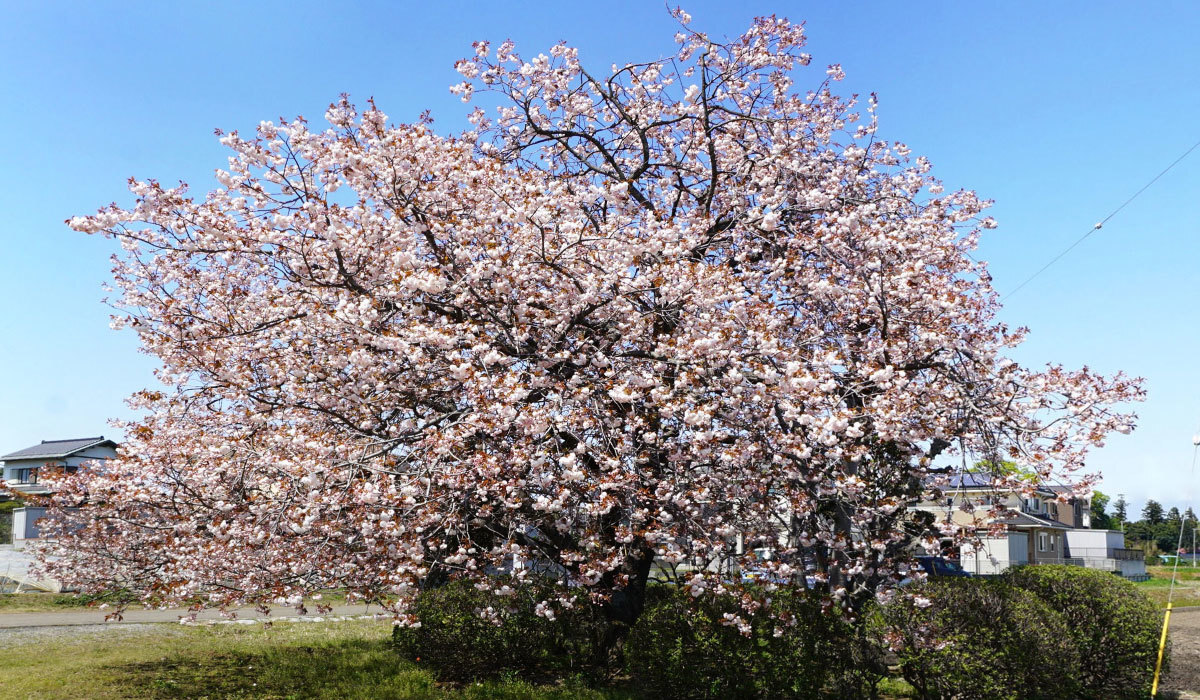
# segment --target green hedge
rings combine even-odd
[[[18,499],[0,501],[0,544],[12,544],[13,539],[13,511],[18,508],[24,507],[24,503]]]
[[[818,599],[803,592],[744,589],[738,595],[694,598],[676,586],[652,585],[647,592],[647,608],[621,647],[622,666],[607,656],[606,635],[615,631],[580,589],[565,589],[546,583],[528,583],[503,596],[461,581],[421,592],[412,609],[420,626],[394,628],[393,641],[402,654],[430,669],[439,679],[458,682],[516,676],[532,680],[603,676],[623,667],[635,688],[646,697],[670,699],[739,698],[858,698],[874,696],[874,687],[886,672],[876,646],[867,645],[840,616],[824,612]],[[535,613],[537,601],[565,594],[573,603],[550,620]],[[741,614],[751,625],[749,635],[726,623],[725,615]],[[756,610],[750,614],[741,609],[743,602]],[[494,582],[492,588],[505,585],[503,580]],[[494,615],[480,614],[489,607]]]
[[[1110,574],[1076,567],[1039,566],[1015,570],[1000,580],[967,579],[939,580],[905,589],[889,604],[870,606],[856,625],[823,609],[820,599],[805,592],[746,586],[733,595],[691,597],[682,587],[650,585],[644,614],[630,630],[609,624],[582,589],[560,587],[550,582],[516,583],[496,578],[487,591],[461,580],[420,593],[413,610],[421,626],[395,629],[397,647],[444,680],[463,681],[512,676],[541,681],[582,676],[594,679],[623,668],[632,686],[647,697],[668,699],[747,698],[869,698],[888,671],[882,659],[889,644],[904,677],[924,700],[1053,700],[1146,697],[1152,674],[1161,622],[1159,611],[1131,584]],[[557,607],[554,620],[535,614],[538,601],[562,597],[571,604]],[[613,632],[628,634],[623,647],[612,647]],[[513,584],[511,594],[499,595],[491,589]],[[729,623],[739,615],[749,628]],[[623,653],[621,665],[609,652]]]
[[[1005,577],[1007,582],[1033,593],[1061,615],[1079,657],[1077,678],[1080,686],[1079,697],[1094,700],[1149,697],[1162,623],[1162,612],[1131,583],[1111,573],[1071,566],[1029,566],[1011,570]]]
[[[649,589],[647,609],[632,630],[625,646],[626,667],[636,686],[648,697],[672,699],[745,698],[808,698],[837,695],[840,688],[847,697],[863,697],[862,677],[852,669],[859,649],[851,627],[837,615],[824,613],[817,598],[798,591],[743,589],[740,596],[708,596],[694,598],[675,586],[654,586]],[[740,615],[750,626],[748,634],[729,624],[726,615]],[[879,680],[878,674],[865,679],[868,687]]]
[[[1075,697],[1079,658],[1063,617],[1032,593],[1000,581],[963,579],[935,581],[909,590],[882,609],[881,622],[885,623],[897,652],[904,677],[924,700],[1064,700]]]
[[[395,627],[392,640],[403,654],[429,668],[442,680],[465,681],[514,675],[532,679],[565,677],[602,671],[606,660],[599,657],[601,641],[608,626],[582,590],[564,588],[545,583],[513,584],[512,595],[499,595],[489,590],[480,590],[470,582],[457,581],[422,592],[417,598],[412,611],[420,623],[418,627]],[[571,608],[558,608],[554,620],[535,614],[538,601],[561,595],[568,597],[572,603]],[[493,588],[503,587],[508,581],[499,579],[491,581]],[[485,615],[489,607],[494,614]]]

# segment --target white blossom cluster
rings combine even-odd
[[[1029,370],[1003,357],[1023,336],[994,320],[998,302],[983,265],[971,259],[986,203],[969,191],[944,193],[925,160],[877,136],[872,97],[864,116],[828,88],[843,72],[832,65],[811,93],[792,89],[809,62],[802,27],[769,17],[726,44],[682,26],[671,58],[589,73],[565,44],[527,60],[508,42],[460,61],[457,95],[497,107],[473,111],[471,131],[448,138],[424,123],[394,125],[373,105],[360,112],[344,98],[327,111],[325,129],[297,120],[222,135],[233,156],[205,197],[152,181],[132,183],[136,203],[71,220],[73,229],[119,238],[125,250],[114,268],[122,317],[162,366],[165,388],[132,397],[146,418],[130,426],[119,460],[61,483],[58,534],[45,564],[52,574],[87,591],[121,582],[157,602],[219,605],[296,600],[305,591],[335,586],[384,601],[399,616],[428,576],[467,577],[499,587],[497,574],[552,575],[589,590],[599,604],[643,587],[649,575],[675,576],[696,595],[725,592],[737,564],[764,569],[773,585],[816,586],[841,605],[887,591],[906,575],[904,545],[942,532],[912,532],[905,506],[934,493],[935,457],[970,454],[1016,462],[1026,469],[996,475],[997,488],[1021,489],[1051,478],[1077,482],[1087,450],[1132,422],[1112,406],[1140,396],[1137,381],[1060,368]],[[552,618],[563,601],[546,601],[537,613]]]

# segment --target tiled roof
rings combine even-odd
[[[996,486],[992,476],[984,472],[961,472],[944,476],[946,483],[942,488],[944,492],[959,489],[975,489],[994,490]],[[1061,487],[1057,487],[1046,484],[1038,484],[1033,488],[1044,493],[1055,493],[1063,489]],[[937,476],[927,477],[927,483],[932,483],[938,480]],[[1012,492],[1012,488],[999,489],[1004,492]]]
[[[978,473],[967,472],[949,475],[948,480],[947,488],[989,488],[993,486],[993,480],[989,475]]]
[[[95,446],[104,445],[116,447],[116,443],[103,437],[97,437],[47,441],[43,441],[39,444],[6,455],[0,456],[0,460],[13,460],[47,458],[63,458]]]
[[[1015,514],[1013,517],[1002,520],[1006,525],[1018,528],[1025,528],[1034,527],[1067,530],[1076,529],[1071,526],[1048,517],[1037,516],[1021,512]]]
[[[1042,487],[1056,493],[1072,493],[1076,487],[1065,484],[1058,484],[1056,485],[1045,485]]]

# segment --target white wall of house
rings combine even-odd
[[[5,480],[17,481],[19,477],[19,472],[24,469],[40,467],[45,460],[10,460],[4,463],[3,476]]]
[[[1112,571],[1127,577],[1144,576],[1146,572],[1144,561],[1141,557],[1133,559],[1117,559],[1115,550],[1126,549],[1124,533],[1116,530],[1087,530],[1073,529],[1066,533],[1070,559],[1081,559],[1085,567]]]
[[[1006,538],[982,538],[977,548],[965,543],[960,550],[960,564],[965,571],[975,574],[990,574],[997,573],[1008,566],[1008,555]]]
[[[1109,558],[1113,549],[1121,549],[1125,547],[1124,534],[1119,531],[1072,529],[1067,532],[1068,556],[1074,558]]]
[[[69,465],[78,465],[89,460],[102,459],[110,459],[115,458],[116,454],[115,448],[108,446],[96,446],[80,452],[71,456],[65,460]]]
[[[978,549],[968,544],[962,547],[960,553],[960,564],[966,571],[976,574],[999,574],[1011,566],[1028,562],[1028,556],[1025,533],[1007,533],[996,537],[981,537]]]

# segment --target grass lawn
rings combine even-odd
[[[1181,567],[1179,567],[1173,597],[1173,607],[1200,606],[1200,567]],[[1151,577],[1148,581],[1134,583],[1136,586],[1161,607],[1165,607],[1171,583],[1172,569],[1166,566],[1152,566],[1146,568]]]
[[[13,613],[59,611],[64,611],[85,606],[87,603],[87,599],[67,594],[37,593],[18,593],[16,594],[0,594],[0,613]]]
[[[1177,571],[1178,580],[1183,581],[1200,581],[1200,567],[1180,566]],[[1162,578],[1169,581],[1171,577],[1173,568],[1170,566],[1156,566],[1147,566],[1147,572],[1154,578]]]
[[[438,686],[430,674],[399,658],[389,647],[390,625],[367,620],[336,623],[278,623],[268,629],[258,625],[222,625],[196,628],[171,625],[133,625],[94,631],[55,632],[49,639],[46,631],[13,631],[0,636],[0,684],[4,697],[21,698],[278,698],[352,698],[564,700],[626,699],[634,696],[619,689],[594,690],[583,687],[537,687],[518,681],[479,684],[457,688]]]
[[[541,687],[514,680],[458,686],[438,684],[428,672],[399,657],[390,647],[390,625],[367,620],[330,623],[277,623],[269,628],[258,625],[226,625],[191,627],[167,624],[127,625],[106,628],[15,630],[0,634],[0,686],[4,698],[87,698],[96,700],[156,698],[223,699],[247,698],[282,699],[531,700],[633,700],[640,697],[633,690],[619,687],[591,688],[580,682]],[[898,679],[888,679],[879,687],[885,698],[911,697],[911,688]]]

